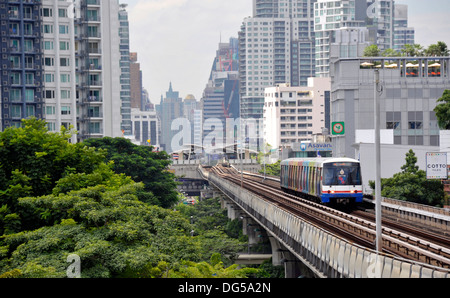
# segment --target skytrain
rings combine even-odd
[[[280,184],[282,189],[286,192],[298,195],[306,196],[310,199],[325,204],[333,205],[334,204],[354,204],[363,202],[363,192],[360,161],[348,158],[294,158],[281,161],[281,167]]]

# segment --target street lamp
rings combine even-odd
[[[375,200],[376,222],[376,249],[379,254],[382,250],[382,238],[381,215],[381,163],[380,128],[380,104],[378,96],[379,91],[378,89],[380,85],[379,70],[374,68],[374,99],[375,127],[374,131],[375,137],[375,166],[376,170],[375,193]]]

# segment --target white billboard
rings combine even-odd
[[[427,179],[446,179],[448,178],[447,169],[447,153],[443,153],[441,152],[439,153],[426,153],[426,164],[427,170],[426,168]]]

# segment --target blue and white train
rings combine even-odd
[[[363,192],[360,161],[348,158],[295,158],[281,161],[281,168],[280,183],[282,189],[287,192],[297,194],[303,194],[321,203],[328,204],[349,203],[351,204],[363,202]]]

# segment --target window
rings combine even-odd
[[[35,116],[35,107],[32,105],[27,105],[26,108],[26,118],[30,117]]]
[[[64,67],[65,66],[70,66],[70,62],[69,58],[60,58],[60,66]]]
[[[69,27],[66,25],[59,25],[59,33],[62,34],[68,34],[69,32]]]
[[[30,85],[34,85],[34,73],[26,73],[25,76],[25,84]]]
[[[11,89],[10,94],[10,100],[14,102],[21,101],[22,99],[21,89]]]
[[[54,58],[46,57],[44,59],[44,65],[47,66],[54,66]]]
[[[70,99],[70,90],[61,90],[61,99]]]
[[[54,115],[55,113],[55,106],[46,106],[46,110],[44,111],[46,111],[46,115]]]
[[[89,124],[89,132],[92,133],[100,133],[100,123],[98,122],[92,122],[90,123]]]
[[[62,83],[66,83],[70,82],[70,74],[60,74],[60,79]]]
[[[46,34],[52,34],[53,32],[53,25],[45,24],[43,27],[43,33]]]
[[[423,112],[408,112],[408,129],[413,130],[419,130],[423,129]]]
[[[22,107],[19,105],[12,105],[10,109],[10,114],[11,118],[21,118],[22,116],[21,111],[22,113]]]
[[[16,72],[12,72],[14,73],[11,73],[10,77],[11,81],[11,84],[16,85],[20,85],[21,81],[20,78],[21,80],[21,74]]]
[[[60,42],[60,50],[69,50],[69,42],[61,41]]]
[[[34,102],[35,100],[35,93],[34,89],[26,89],[25,92],[25,101],[28,102]]]
[[[43,8],[41,12],[41,15],[44,17],[51,17],[53,16],[52,9],[50,8]]]
[[[58,9],[58,16],[61,18],[67,17],[67,10],[65,9]]]
[[[53,41],[44,41],[44,50],[53,50],[54,46],[53,45]]]
[[[69,115],[71,114],[70,107],[71,106],[61,106],[61,115]]]
[[[55,98],[55,91],[53,90],[45,90],[44,94],[44,98],[47,99],[51,99]]]
[[[54,82],[54,74],[45,74],[45,82],[50,83],[50,82]]]

